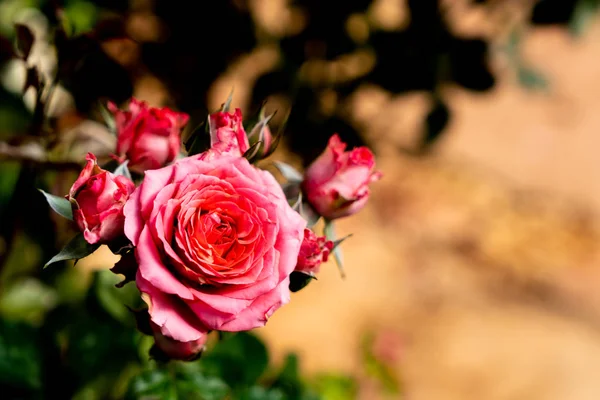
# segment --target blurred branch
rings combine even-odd
[[[5,142],[0,142],[0,161],[18,161],[30,163],[40,166],[57,170],[77,170],[81,169],[81,165],[77,162],[65,160],[52,160],[48,159],[45,149],[38,143],[30,143],[17,146],[12,146]]]

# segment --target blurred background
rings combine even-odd
[[[330,135],[336,132],[352,146],[366,145],[373,149],[384,178],[372,186],[371,200],[362,212],[338,223],[339,234],[355,234],[342,245],[348,278],[341,279],[333,261],[324,266],[318,280],[297,294],[256,333],[264,337],[275,358],[295,350],[306,374],[329,373],[352,377],[344,398],[591,400],[600,399],[600,185],[600,23],[599,0],[354,0],[335,3],[311,0],[248,0],[197,2],[178,0],[85,1],[1,0],[0,5],[0,273],[0,314],[35,319],[38,313],[59,301],[50,288],[63,281],[48,272],[24,281],[64,244],[71,233],[49,211],[41,196],[32,195],[34,179],[24,166],[45,167],[53,194],[65,193],[72,180],[53,180],[57,174],[73,176],[87,151],[106,156],[114,149],[114,139],[104,124],[97,104],[108,99],[122,104],[132,95],[157,106],[168,106],[191,114],[190,130],[224,102],[233,87],[233,105],[250,114],[266,102],[275,129],[286,120],[284,142],[274,156],[305,167],[322,151]],[[35,39],[26,60],[13,50],[19,34],[15,22],[29,27]],[[113,257],[107,249],[77,263],[78,271],[106,269]],[[51,90],[43,105],[51,134],[40,139],[38,100]],[[70,35],[56,35],[57,25]]]

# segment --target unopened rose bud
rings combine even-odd
[[[123,176],[117,176],[108,171],[104,170],[98,166],[96,157],[88,152],[86,165],[71,188],[66,198],[71,202],[74,220],[83,234],[86,241],[91,244],[99,243],[108,244],[121,238],[124,234],[124,222],[123,207],[135,187],[132,181]]]
[[[321,263],[327,261],[329,255],[333,248],[333,241],[327,240],[325,236],[318,237],[312,230],[304,228],[304,238],[301,245],[295,269],[296,272],[301,272],[313,276],[319,272]]]
[[[199,357],[204,349],[204,346],[207,340],[207,333],[204,334],[196,340],[185,342],[178,341],[162,333],[160,327],[154,323],[150,322],[156,346],[165,358],[176,360],[191,361]]]
[[[132,98],[126,110],[119,110],[113,102],[108,104],[109,110],[113,113],[118,136],[117,141],[116,158],[121,162],[129,159],[128,168],[135,172],[142,173],[147,170],[156,169],[163,167],[175,159],[181,148],[181,131],[190,118],[187,114],[171,110],[167,107],[161,108],[149,107],[145,102]]]
[[[340,140],[339,136],[335,133],[330,139],[327,147],[323,153],[307,168],[302,186],[304,194],[311,205],[320,215],[329,220],[340,218],[354,214],[364,207],[369,197],[369,184],[378,180],[382,177],[381,172],[374,170],[375,164],[373,153],[366,147],[359,147],[345,152],[346,144]]]
[[[211,140],[211,149],[221,154],[230,154],[238,156],[242,156],[249,148],[249,142],[246,133],[242,124],[242,114],[240,109],[236,108],[234,113],[222,111],[214,113],[209,116],[209,128]]]
[[[260,160],[265,158],[272,154],[275,151],[278,144],[278,137],[274,136],[268,124],[272,116],[272,115],[265,117],[262,111],[261,111],[258,122],[254,125],[248,134],[249,141],[251,148],[255,147],[255,151],[249,151],[249,153],[254,153],[250,156],[252,160]]]

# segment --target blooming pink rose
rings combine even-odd
[[[73,216],[86,241],[91,244],[100,243],[107,244],[123,235],[124,225],[123,208],[129,196],[135,189],[135,184],[124,176],[117,176],[99,167],[96,158],[92,153],[88,153],[86,157],[87,163],[74,183],[66,197],[72,204]]]
[[[323,236],[319,237],[311,230],[305,227],[304,232],[304,238],[299,253],[296,266],[295,271],[304,273],[313,276],[319,272],[321,263],[327,261],[329,255],[333,248],[334,243]]]
[[[156,346],[167,356],[171,359],[189,361],[196,359],[204,349],[204,346],[207,340],[207,334],[201,335],[199,339],[186,342],[177,341],[163,334],[159,326],[152,322],[150,324],[155,341]]]
[[[200,339],[208,330],[241,331],[263,326],[275,310],[289,301],[289,276],[295,267],[306,221],[290,207],[279,184],[270,173],[253,167],[244,157],[223,155],[208,159],[200,154],[179,160],[164,168],[147,172],[143,181],[125,206],[125,234],[132,241],[139,266],[136,277],[136,285],[150,304],[149,311],[152,322],[159,326],[162,334],[178,341],[187,342]]]
[[[128,110],[120,110],[112,103],[107,104],[114,116],[118,134],[116,154],[119,161],[129,160],[128,166],[131,170],[141,173],[147,170],[160,168],[174,160],[179,152],[180,148],[180,137],[181,131],[190,118],[187,114],[174,111],[166,107],[162,108],[149,107],[145,102],[132,98],[128,106]]]
[[[249,148],[249,143],[248,138],[242,123],[242,114],[240,109],[237,107],[234,113],[222,112],[222,111],[214,113],[209,116],[209,128],[211,139],[211,149],[221,154],[228,154],[242,156]]]
[[[369,184],[378,180],[383,176],[380,171],[374,171],[375,161],[372,152],[366,147],[358,147],[345,152],[346,144],[340,140],[338,135],[334,134],[330,139],[326,149],[306,170],[302,187],[308,201],[319,214],[325,218],[330,220],[351,215],[363,208],[369,198]]]

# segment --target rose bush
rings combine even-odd
[[[252,166],[244,157],[224,155],[207,159],[201,154],[181,159],[164,168],[146,172],[144,179],[125,206],[125,233],[134,245],[138,267],[136,283],[149,307],[150,320],[159,327],[162,334],[177,341],[187,342],[200,339],[209,330],[234,331],[249,330],[263,325],[274,311],[289,301],[289,276],[295,267],[306,224],[305,220],[289,206],[280,185],[271,174]]]
[[[129,159],[128,168],[141,174],[146,170],[156,169],[164,166],[175,159],[180,150],[180,136],[182,130],[190,118],[187,114],[173,111],[167,107],[161,108],[150,107],[144,102],[134,98],[129,101],[128,110],[120,110],[114,103],[108,103],[108,107],[114,116],[118,136],[116,152],[117,159],[121,162]]]
[[[381,172],[374,170],[375,162],[373,153],[365,146],[355,148],[350,151],[345,151],[346,145],[335,133],[330,139],[327,147],[324,151],[306,170],[302,187],[308,201],[319,214],[327,219],[331,220],[351,215],[357,212],[365,206],[369,196],[369,184],[378,180],[382,177]]]
[[[311,282],[332,253],[344,277],[338,246],[345,238],[337,239],[332,220],[355,213],[363,207],[369,196],[369,184],[379,178],[372,152],[364,146],[345,152],[345,145],[336,134],[330,139],[327,149],[312,163],[304,174],[286,163],[273,163],[284,182],[278,182],[271,173],[254,165],[274,152],[281,136],[271,134],[263,109],[244,126],[240,109],[230,114],[227,101],[218,112],[209,115],[207,129],[194,131],[185,144],[187,157],[177,159],[180,131],[188,116],[165,109],[153,109],[133,98],[126,112],[111,106],[119,132],[118,160],[124,162],[111,173],[98,166],[94,155],[88,154],[88,162],[66,198],[43,192],[51,207],[64,217],[75,220],[83,233],[74,237],[47,265],[65,260],[78,260],[91,254],[103,243],[122,258],[109,270],[126,278],[115,287],[124,289],[128,282],[136,281],[135,298],[146,305],[130,309],[135,315],[138,330],[155,339],[149,355],[157,360],[194,360],[202,354],[210,331],[241,332],[263,326],[275,311],[290,300],[290,293],[302,290]],[[322,237],[312,230],[321,217],[325,218]],[[130,181],[129,166],[139,173]]]
[[[83,234],[86,241],[91,244],[101,243],[108,244],[123,235],[124,219],[123,208],[129,196],[135,189],[134,182],[123,176],[118,176],[97,166],[97,158],[89,152],[86,157],[87,163],[74,183],[66,197],[71,204],[74,220]]]

